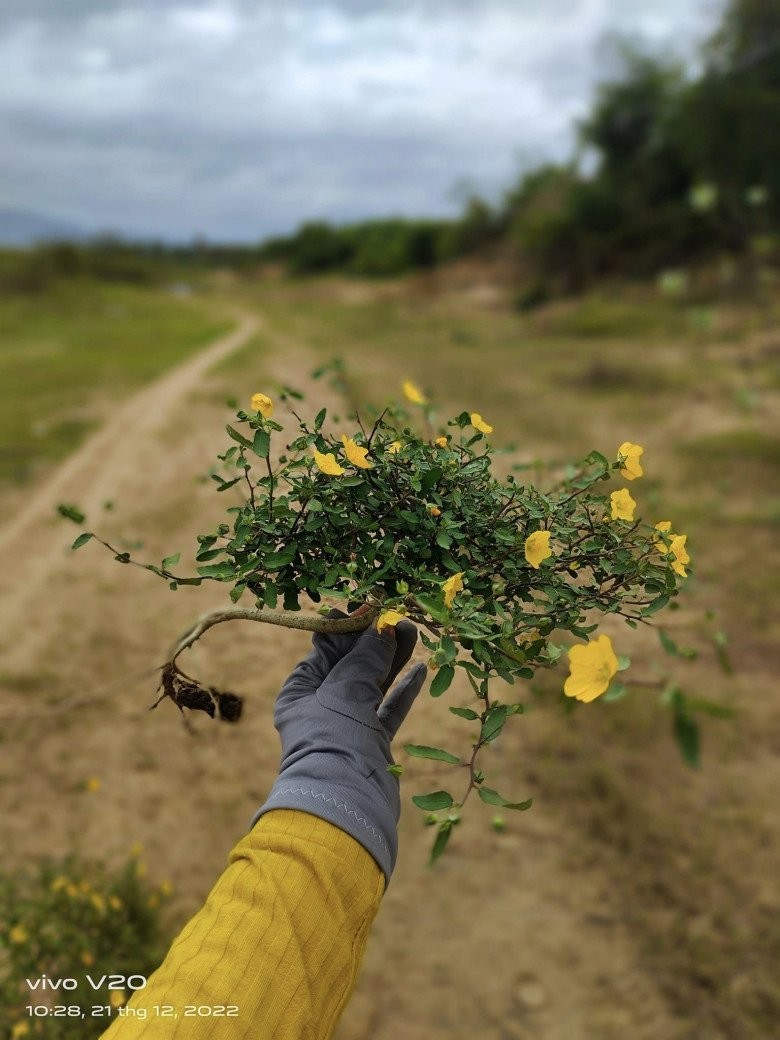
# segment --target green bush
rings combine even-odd
[[[147,978],[160,962],[171,940],[164,926],[162,910],[171,888],[166,881],[156,887],[145,879],[145,865],[136,855],[114,869],[71,856],[58,860],[46,860],[35,867],[14,873],[0,873],[0,1035],[13,1040],[25,1037],[64,1040],[98,1037],[107,1027],[110,1019],[141,982],[136,976]],[[69,1010],[54,1014],[57,1006]]]

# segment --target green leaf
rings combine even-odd
[[[78,536],[73,543],[71,547],[72,550],[76,550],[86,544],[94,537],[93,533],[85,532]]]
[[[76,506],[63,503],[57,505],[57,512],[63,517],[71,520],[77,524],[83,524],[86,518],[84,513]]]
[[[617,655],[618,665],[618,671],[622,672],[626,670],[630,667],[631,661],[630,657],[623,655]]]
[[[267,458],[270,450],[270,435],[265,429],[257,429],[254,436],[252,447],[255,454],[263,458]]]
[[[488,804],[500,806],[504,806],[507,804],[505,799],[494,790],[483,786],[477,788],[478,794],[482,801]]]
[[[664,650],[668,654],[672,656],[678,656],[679,651],[677,645],[664,629],[658,629],[659,639]]]
[[[626,685],[618,683],[611,683],[607,690],[604,694],[602,700],[610,702],[618,700],[625,696],[627,689]]]
[[[416,594],[415,598],[418,604],[435,620],[446,623],[448,614],[441,600],[426,594]]]
[[[675,712],[673,726],[675,735],[683,760],[691,767],[698,767],[700,763],[700,742],[698,726],[693,718],[686,712],[678,708]]]
[[[171,556],[166,557],[162,560],[161,567],[164,569],[174,566],[179,563],[181,554],[177,553]]]
[[[450,807],[455,803],[452,797],[447,791],[439,790],[428,794],[412,796],[412,802],[418,807],[427,811],[433,811]]]
[[[278,553],[271,553],[262,558],[262,564],[263,568],[268,571],[275,571],[291,564],[295,556],[295,550],[290,551],[286,550],[284,552]]]
[[[327,414],[327,408],[322,408],[318,413],[315,419],[314,427],[316,431],[320,430],[323,424]]]
[[[244,447],[252,449],[253,445],[248,439],[228,424],[226,427],[226,431],[231,438]]]
[[[442,854],[449,840],[452,830],[453,824],[449,821],[445,821],[440,824],[432,847],[429,862],[431,866]]]
[[[446,663],[452,663],[457,656],[457,649],[456,645],[450,636],[446,635],[440,639],[440,647],[445,657]]]
[[[233,563],[223,562],[224,563],[202,566],[196,568],[199,575],[203,577],[228,579],[235,577],[235,567]]]
[[[488,743],[495,739],[500,733],[505,723],[507,715],[507,709],[505,705],[495,706],[490,708],[487,715],[482,724],[480,739],[481,743]]]
[[[237,477],[229,481],[224,482],[217,488],[217,492],[223,492],[227,490],[237,484],[241,478]]]
[[[478,719],[479,715],[471,709],[467,708],[453,707],[449,707],[450,712],[455,715],[472,721]]]
[[[230,592],[230,598],[233,603],[236,603],[242,596],[246,589],[246,584],[241,583],[236,585]]]
[[[430,695],[434,697],[440,696],[448,689],[452,682],[454,675],[454,667],[449,664],[444,664],[437,671],[430,687]]]
[[[669,597],[665,594],[656,598],[648,605],[642,609],[641,614],[644,616],[648,616],[655,613],[664,607],[669,601]]]
[[[713,633],[713,640],[715,644],[718,661],[722,671],[728,675],[732,675],[734,671],[728,652],[728,641],[725,631],[719,630]]]
[[[441,761],[451,764],[459,764],[461,760],[458,756],[452,754],[442,749],[423,745],[416,745],[411,743],[403,745],[404,749],[410,756]]]
[[[391,764],[386,767],[386,770],[396,776],[400,777],[403,773],[403,765],[399,764]]]

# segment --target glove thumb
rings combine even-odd
[[[423,662],[414,667],[400,680],[386,697],[376,713],[392,741],[424,684],[427,674],[427,667]]]

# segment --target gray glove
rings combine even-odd
[[[399,779],[386,768],[393,763],[390,744],[425,681],[426,667],[423,663],[411,669],[383,701],[384,694],[409,659],[417,639],[416,626],[405,621],[378,634],[375,624],[362,633],[313,635],[313,649],[287,678],[275,703],[274,722],[281,739],[282,753],[279,774],[266,801],[252,819],[252,827],[264,813],[278,808],[298,809],[327,820],[351,835],[373,856],[385,875],[387,887],[398,855],[397,822],[400,816]],[[341,611],[333,610],[328,617],[346,618]]]

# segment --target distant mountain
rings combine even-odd
[[[0,208],[0,246],[30,246],[40,241],[53,240],[74,240],[84,238],[85,234],[83,230],[68,222],[39,213]]]

